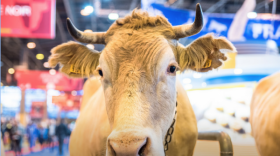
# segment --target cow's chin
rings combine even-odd
[[[136,130],[127,130],[119,131],[113,130],[111,134],[108,137],[107,141],[106,156],[163,156],[165,155],[164,151],[162,134],[154,132],[153,130],[144,128],[146,129]]]

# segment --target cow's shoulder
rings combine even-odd
[[[257,86],[255,90],[255,93],[261,93],[261,94],[265,93],[271,88],[279,86],[280,88],[279,83],[280,85],[280,72],[276,73],[272,75],[266,77],[260,80],[260,81]]]
[[[91,98],[97,91],[101,86],[101,82],[100,82],[99,78],[95,77],[92,77],[88,79],[85,83],[83,88],[83,92],[84,94],[82,99],[81,110],[89,103],[89,101]]]
[[[185,89],[184,90],[183,86],[177,78],[176,86],[177,92],[177,116],[176,120],[174,133],[172,137],[172,140],[169,146],[169,150],[167,151],[167,155],[185,155],[190,156],[188,155],[193,155],[193,151],[196,143],[198,132],[197,128],[197,124],[195,116],[193,109],[191,105]]]

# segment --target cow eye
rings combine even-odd
[[[98,72],[101,77],[103,77],[103,73],[101,69],[99,69]]]
[[[170,74],[171,73],[175,73],[176,71],[176,66],[170,66],[169,69]]]

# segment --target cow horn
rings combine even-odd
[[[177,26],[173,26],[173,30],[176,36],[176,38],[182,38],[194,35],[198,33],[202,30],[203,26],[203,15],[201,7],[199,3],[196,6],[196,15],[194,23],[190,24],[188,24]]]
[[[67,18],[66,24],[67,22],[67,28],[72,37],[78,41],[84,43],[101,44],[105,44],[105,32],[83,32],[77,29],[73,24],[70,19],[71,18]]]

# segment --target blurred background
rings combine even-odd
[[[75,125],[75,121],[79,114],[80,103],[83,95],[82,87],[86,79],[70,79],[58,72],[58,67],[51,69],[47,62],[51,49],[62,43],[73,40],[67,31],[66,24],[66,17],[70,18],[78,29],[86,31],[106,31],[115,20],[128,14],[135,8],[146,10],[152,15],[164,15],[172,25],[179,25],[193,22],[195,15],[194,11],[196,3],[200,3],[204,14],[204,28],[199,34],[186,38],[180,39],[180,43],[187,45],[197,38],[210,32],[218,36],[223,36],[232,41],[238,52],[231,52],[223,51],[229,58],[220,69],[206,73],[200,73],[188,71],[179,74],[179,78],[182,82],[186,90],[196,115],[199,130],[224,130],[231,136],[234,146],[235,156],[257,156],[254,140],[251,135],[251,129],[249,121],[251,97],[255,87],[259,80],[280,70],[280,0],[1,0],[1,116],[1,132],[5,150],[7,156],[22,155],[32,156],[68,155],[68,138]],[[197,142],[195,155],[202,156],[219,155],[219,147],[217,142]],[[68,131],[61,131],[63,138],[62,154],[59,150],[58,144],[61,136],[56,135],[55,131],[59,131],[64,126]],[[89,44],[86,46],[101,52],[105,45]]]

